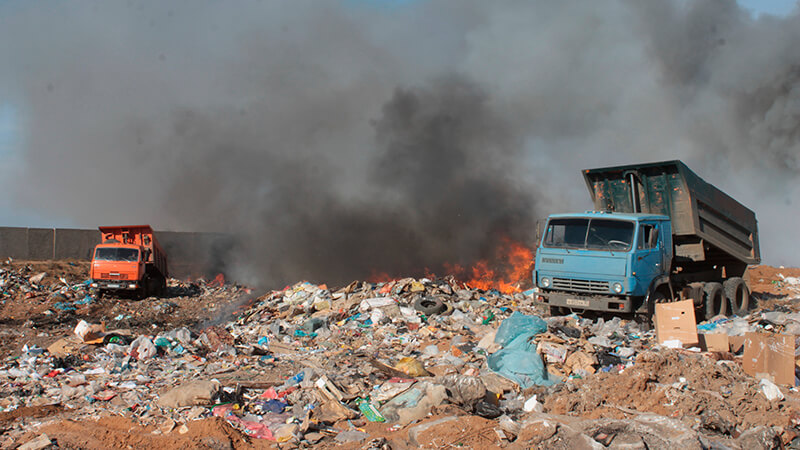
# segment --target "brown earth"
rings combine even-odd
[[[792,268],[774,267],[766,265],[758,265],[749,268],[750,283],[753,294],[768,296],[788,296],[797,294],[797,290],[792,289],[791,286],[781,282],[778,273],[786,277],[800,277],[800,268]]]
[[[248,449],[275,448],[275,444],[265,440],[251,439],[232,427],[222,418],[214,417],[185,423],[187,429],[181,430],[182,423],[166,434],[154,427],[142,426],[125,417],[110,416],[95,420],[84,420],[80,421],[66,420],[44,426],[29,436],[32,438],[39,434],[44,433],[56,442],[59,447],[70,448],[114,449],[154,449],[158,448],[205,449]]]
[[[718,362],[713,358],[688,352],[662,351],[643,352],[637,357],[634,365],[617,374],[601,373],[584,380],[571,380],[560,386],[559,390],[545,398],[545,412],[593,419],[603,417],[624,418],[632,414],[648,412],[685,420],[713,431],[733,430],[737,427],[746,428],[757,425],[788,427],[790,415],[800,412],[800,397],[792,395],[793,407],[769,402],[759,391],[758,380],[744,373],[740,364],[733,361]]]

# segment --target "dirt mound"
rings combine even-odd
[[[665,350],[645,352],[637,357],[635,364],[618,373],[601,373],[584,380],[570,380],[545,399],[544,406],[546,412],[590,418],[600,418],[604,417],[625,418],[632,414],[648,412],[681,419],[699,425],[706,430],[728,434],[736,434],[737,428],[744,429],[758,425],[788,427],[790,414],[795,410],[785,401],[771,402],[759,391],[758,380],[745,374],[740,365],[732,361],[714,359],[682,351]]]
[[[188,422],[183,429],[181,424],[166,433],[154,427],[142,426],[125,417],[111,416],[96,420],[64,421],[46,425],[39,429],[36,434],[44,433],[56,442],[59,447],[72,448],[137,449],[170,448],[197,449],[250,449],[271,447],[264,441],[252,441],[245,435],[234,429],[224,420],[216,417]],[[32,433],[31,438],[36,436]]]

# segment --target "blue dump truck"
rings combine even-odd
[[[533,274],[537,301],[548,304],[553,314],[565,314],[570,312],[599,311],[653,316],[655,303],[692,299],[701,318],[732,314],[743,315],[752,307],[747,272],[748,265],[761,263],[755,213],[699,177],[679,160],[585,170],[583,174],[596,210],[574,214],[556,214],[549,216],[541,232]]]

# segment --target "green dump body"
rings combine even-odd
[[[724,265],[733,277],[744,271],[747,265],[760,263],[759,241],[755,213],[694,173],[680,160],[584,170],[584,177],[596,208],[600,211],[637,212],[665,215],[671,218],[676,263],[686,270],[706,270]]]

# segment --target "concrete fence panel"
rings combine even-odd
[[[55,230],[51,228],[27,228],[27,244],[28,250],[27,259],[34,260],[45,260],[54,259],[55,255],[54,250],[54,244]]]
[[[59,228],[55,230],[54,249],[55,259],[80,259],[84,260],[91,259],[91,252],[94,246],[100,242],[100,232],[95,230],[71,229],[63,229]]]
[[[8,227],[6,228],[0,228],[0,258],[5,259],[9,257],[16,259],[28,259],[28,243],[27,228]]]

